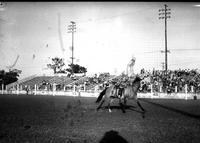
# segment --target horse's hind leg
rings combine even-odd
[[[125,105],[123,105],[121,100],[123,99],[119,99],[119,103],[123,113],[125,113]]]
[[[127,104],[127,100],[125,96],[124,98],[124,106],[128,105]]]
[[[138,100],[136,100],[137,103],[140,108],[144,113],[145,111],[145,109],[143,108]]]
[[[100,104],[97,108],[96,110],[98,111],[101,107],[105,101],[106,100],[102,100]]]

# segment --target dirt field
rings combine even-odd
[[[145,99],[140,101],[142,105],[147,111],[145,114],[145,118],[142,118],[142,114],[139,108],[135,102],[131,100],[127,101],[130,108],[126,108],[126,113],[123,113],[119,107],[117,101],[113,103],[113,112],[109,114],[108,109],[103,108],[96,112],[97,105],[95,102],[96,98],[77,97],[57,96],[45,96],[5,95],[0,95],[0,142],[4,143],[14,142],[25,143],[100,143],[116,142],[117,143],[193,143],[198,143],[200,140],[200,100],[171,100]]]

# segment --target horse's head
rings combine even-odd
[[[134,80],[133,79],[132,83],[136,83],[141,81],[142,80],[141,77],[137,76],[136,76]]]
[[[134,88],[139,88],[140,87],[140,83],[142,79],[141,79],[140,75],[139,77],[137,74],[135,78],[130,80],[130,85]]]
[[[136,97],[137,95],[137,93],[140,87],[140,83],[142,79],[137,75],[134,77],[130,77],[126,87],[125,86],[124,96],[129,97]]]

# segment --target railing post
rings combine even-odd
[[[76,94],[76,85],[74,83],[73,90],[73,94]]]
[[[19,85],[19,93],[23,93],[21,92],[22,90],[22,85]]]
[[[153,85],[151,83],[150,87],[151,89],[151,93],[153,93]]]
[[[63,87],[63,95],[65,95],[65,84]]]
[[[17,96],[19,93],[19,84],[17,84]]]
[[[77,88],[78,96],[79,98],[81,95],[80,88],[80,84]]]
[[[194,86],[191,86],[191,92],[194,93]]]
[[[86,90],[86,82],[84,82],[84,93]]]
[[[1,94],[3,94],[4,84],[2,84],[1,90]]]
[[[55,96],[56,86],[55,82],[54,84],[53,82],[53,96]]]
[[[151,83],[150,86],[151,92],[150,90],[151,93],[150,95],[152,99],[153,95],[153,85]]]
[[[185,84],[185,95],[186,93],[185,100],[189,99],[188,98],[187,92],[188,94],[187,85],[187,84]]]
[[[177,93],[178,92],[177,87],[176,85],[175,87],[175,93]]]
[[[187,87],[188,87],[186,83],[185,86],[185,92],[187,95],[188,91]]]
[[[8,94],[8,88],[6,84],[6,94]]]
[[[158,86],[160,87],[160,90],[159,90],[161,94],[162,90],[162,85]]]
[[[36,96],[37,94],[37,87],[36,83],[34,87],[35,93]]]
[[[75,92],[76,86],[75,84],[73,87],[73,92]]]

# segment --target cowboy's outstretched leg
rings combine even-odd
[[[101,107],[105,100],[102,100],[100,104],[97,108],[96,110],[98,111]]]
[[[143,108],[138,100],[136,100],[136,101],[138,105],[141,109],[144,113],[145,111],[145,109]]]

